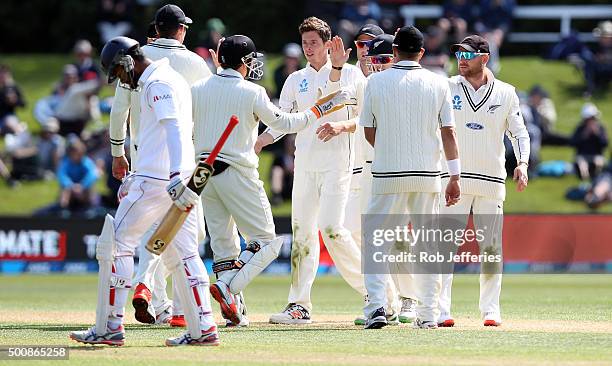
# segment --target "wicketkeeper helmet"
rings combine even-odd
[[[133,56],[139,55],[143,55],[139,43],[135,40],[127,37],[119,36],[121,37],[116,37],[107,42],[103,48],[100,55],[102,69],[108,74],[108,83],[113,83],[118,77],[120,69],[123,69],[129,78],[127,85],[130,89],[136,89],[137,86],[134,74],[134,61]]]

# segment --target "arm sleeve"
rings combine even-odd
[[[439,114],[440,127],[454,127],[455,125],[454,115],[452,111],[452,105],[450,88],[447,81],[444,79],[442,98],[442,102]]]
[[[292,113],[297,111],[297,104],[295,98],[293,76],[295,74],[291,74],[286,80],[281,91],[279,102],[279,106],[281,111],[287,113]],[[276,131],[272,128],[268,127],[263,133],[269,133],[273,138],[275,142],[281,139],[285,134],[284,132]]]
[[[520,111],[518,96],[514,92],[512,98],[512,103],[506,120],[507,124],[507,129],[506,133],[512,143],[515,155],[517,161],[528,162],[530,154],[530,140],[527,129]]]
[[[272,104],[263,87],[259,92],[255,101],[254,108],[254,114],[259,117],[260,120],[270,127],[276,132],[289,133],[294,133],[302,130],[308,126],[309,122],[312,122],[317,119],[311,111],[307,111],[304,113],[287,113],[282,111]]]
[[[66,158],[62,159],[58,167],[57,172],[57,177],[59,184],[62,189],[67,188],[73,185],[74,183],[68,174],[68,164],[66,160]]]
[[[89,158],[85,158],[83,162],[85,166],[86,170],[86,174],[83,178],[80,184],[84,187],[82,188],[88,189],[92,187],[97,180],[98,176],[97,173],[97,169],[94,162],[90,159]]]
[[[166,139],[169,156],[170,164],[170,169],[169,173],[180,172],[181,162],[189,157],[183,156],[183,150],[181,144],[180,127],[179,122],[177,118],[169,118],[161,121],[166,133]]]
[[[365,89],[361,111],[359,119],[359,125],[365,127],[371,127],[376,128],[376,119],[373,113],[372,102],[373,104],[373,99],[371,89],[372,91],[373,86],[371,82],[368,82]]]
[[[119,157],[125,155],[124,145],[126,136],[127,121],[129,114],[131,103],[131,92],[121,86],[117,85],[110,113],[110,125],[109,130],[111,149],[111,155],[114,157]]]

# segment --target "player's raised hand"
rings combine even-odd
[[[519,164],[514,170],[513,180],[517,182],[517,192],[521,192],[526,188],[528,184],[528,180],[527,165],[523,164]]]
[[[449,207],[459,202],[460,196],[460,189],[459,180],[458,176],[452,176],[449,181],[446,188],[445,193],[446,207]]]
[[[113,157],[112,164],[112,173],[113,177],[119,180],[121,180],[127,175],[129,168],[129,164],[125,156],[120,156],[122,157]]]
[[[348,61],[350,54],[352,50],[351,48],[345,50],[344,45],[342,39],[338,36],[334,36],[331,41],[330,54],[330,59],[333,67],[341,67]]]

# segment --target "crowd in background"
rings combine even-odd
[[[0,133],[4,139],[4,150],[0,152],[0,175],[13,188],[25,180],[56,180],[60,188],[57,203],[39,210],[39,214],[57,214],[65,216],[75,214],[95,215],[117,206],[116,193],[120,184],[110,173],[111,158],[107,132],[102,121],[101,114],[110,112],[110,100],[99,100],[98,95],[105,80],[97,65],[92,44],[87,40],[78,40],[73,47],[74,62],[64,66],[56,84],[48,96],[36,101],[26,101],[8,66],[0,64]],[[566,136],[556,130],[557,113],[549,92],[535,84],[529,91],[519,92],[520,107],[531,138],[530,175],[559,176],[573,171],[586,185],[567,197],[582,199],[592,208],[612,199],[612,163],[606,166],[607,133],[596,105],[588,102],[583,106],[574,132]],[[442,75],[448,75],[453,63],[448,46],[459,41],[468,34],[476,32],[486,37],[491,45],[492,56],[488,66],[494,73],[499,70],[499,49],[512,26],[512,13],[516,4],[514,0],[446,0],[443,5],[443,17],[424,29],[426,53],[421,62],[424,67]],[[599,88],[608,88],[612,73],[612,21],[601,22],[594,32],[598,43],[588,46],[571,37],[565,38],[551,49],[550,57],[572,61],[584,72],[585,92],[589,95]],[[354,34],[366,23],[378,24],[390,34],[401,22],[397,13],[391,14],[373,0],[350,0],[323,7],[347,47],[352,47]],[[277,205],[291,198],[293,174],[294,138],[288,135],[282,144],[271,145],[270,150],[274,156],[269,178],[272,205]],[[131,35],[135,30],[129,20],[134,0],[100,0],[98,27],[101,43],[117,35]],[[268,90],[272,99],[278,99],[283,84],[288,75],[304,66],[301,45],[289,43],[284,46],[282,63],[274,70],[270,70],[275,90]],[[193,50],[206,60],[212,71],[216,72],[209,49],[214,49],[221,38],[230,32],[218,17],[206,20],[206,31],[200,35],[201,44]],[[573,163],[540,161],[540,148],[545,145],[574,147],[575,158]],[[34,103],[34,118],[41,127],[34,135],[15,113],[27,103]],[[507,169],[511,176],[515,163],[511,143],[507,142]],[[106,193],[103,197],[97,193],[96,186],[103,176]],[[139,5],[155,2],[140,0]]]

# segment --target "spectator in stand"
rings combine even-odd
[[[554,129],[556,123],[557,117],[555,106],[547,91],[537,84],[532,87],[529,93],[528,103],[533,119],[533,124],[540,129],[542,141],[542,145],[561,146],[569,145],[569,138],[555,132]]]
[[[50,179],[55,177],[55,173],[59,167],[59,163],[65,152],[65,140],[58,134],[59,128],[59,122],[53,118],[48,120],[46,124],[42,126],[40,138],[37,144],[38,158],[43,177],[46,179]]]
[[[129,15],[132,14],[132,9],[133,1],[129,0],[100,0],[98,12],[100,18],[97,24],[98,31],[103,44],[107,42],[114,37],[128,35],[132,29],[132,25],[129,19]]]
[[[225,25],[220,18],[212,18],[207,21],[203,39],[202,46],[194,49],[194,52],[201,56],[207,63],[210,69],[215,74],[218,68],[213,59],[220,41],[224,36],[226,29]]]
[[[0,134],[6,133],[5,128],[5,119],[10,116],[15,116],[15,112],[18,107],[25,107],[25,102],[21,90],[16,84],[13,78],[10,68],[6,65],[0,65]]]
[[[74,46],[73,51],[74,56],[76,61],[74,64],[77,69],[79,81],[85,81],[95,79],[101,80],[101,74],[99,69],[95,62],[93,61],[92,56],[93,48],[90,42],[87,40],[82,39],[77,41]]]
[[[277,154],[271,168],[271,190],[272,194],[271,205],[279,205],[285,200],[290,200],[292,195],[294,171],[295,143],[295,134],[285,135],[284,142],[284,150],[281,154]]]
[[[89,157],[85,156],[85,145],[76,137],[72,137],[68,146],[66,155],[61,161],[57,171],[57,177],[61,189],[59,205],[64,210],[75,211],[88,209],[93,205],[94,197],[94,185],[98,178],[97,169],[94,163]]]
[[[276,92],[274,96],[276,99],[280,99],[280,93],[287,77],[292,73],[302,68],[301,61],[302,53],[302,49],[298,44],[294,43],[289,43],[284,46],[283,52],[284,56],[283,62],[274,72],[274,80],[276,88]]]
[[[5,136],[5,149],[12,163],[12,167],[10,174],[9,184],[12,188],[21,180],[35,180],[40,178],[40,172],[36,145],[32,136],[28,130],[26,123],[19,121],[16,116],[11,116],[6,119],[6,126],[7,132]]]
[[[382,14],[380,7],[376,1],[368,0],[348,0],[345,4],[340,13],[339,28],[338,34],[343,40],[345,45],[350,43],[354,36],[363,25],[367,23],[376,24],[380,22]]]
[[[427,30],[424,41],[424,47],[426,51],[420,62],[422,66],[431,71],[446,77],[448,76],[448,70],[450,66],[448,52],[445,43],[445,34],[439,26],[431,25]]]
[[[608,20],[600,23],[598,27],[593,30],[594,35],[598,41],[591,52],[584,61],[584,73],[587,84],[587,94],[589,95],[599,88],[607,89],[612,81],[612,21]]]
[[[482,35],[488,40],[490,47],[490,53],[491,57],[487,66],[495,73],[499,72],[500,68],[499,61],[499,49],[503,42],[505,35],[511,30],[514,9],[516,5],[515,0],[480,0],[479,13],[478,21],[474,25],[475,30]]]
[[[91,96],[97,93],[99,85],[98,79],[95,79],[79,82],[78,74],[78,70],[76,66],[69,64],[64,67],[62,79],[51,96],[46,97],[38,101],[35,106],[34,111],[35,117],[41,125],[45,125],[50,118],[56,118],[59,122],[59,134],[63,136],[73,133],[80,136],[87,123],[92,117],[92,109],[90,99]]]
[[[585,202],[591,209],[596,209],[604,203],[612,201],[612,160],[603,172],[594,178],[592,185],[585,197]]]
[[[571,139],[571,143],[576,149],[576,159],[575,163],[579,178],[583,180],[590,180],[601,173],[605,161],[603,154],[605,149],[608,145],[608,137],[604,126],[599,120],[599,111],[595,105],[588,103],[583,106],[581,113],[582,120],[576,129]]]
[[[466,37],[468,28],[473,21],[474,17],[473,5],[471,0],[446,0],[443,5],[443,17],[439,19],[438,26],[442,29],[444,33],[451,37],[451,43],[458,43]]]

